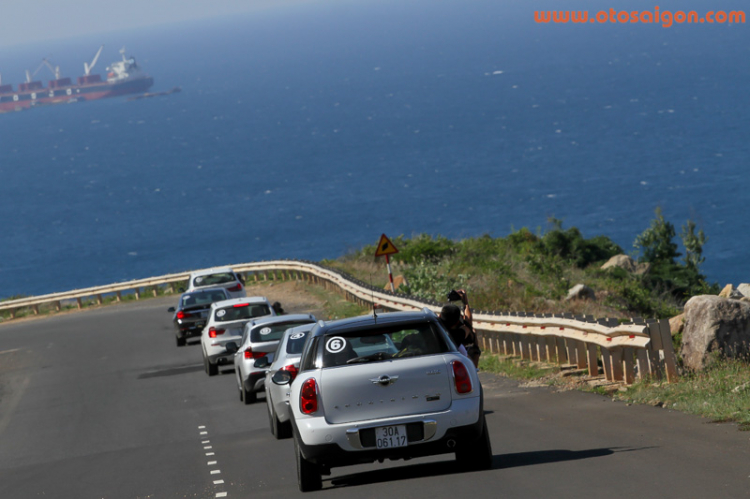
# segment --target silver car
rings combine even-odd
[[[239,298],[247,296],[242,275],[235,272],[229,267],[221,267],[192,272],[190,275],[187,291],[192,291],[208,287],[222,287],[226,289],[230,298]]]
[[[290,419],[289,398],[289,386],[298,373],[300,357],[307,337],[314,324],[310,323],[305,325],[287,329],[274,354],[273,361],[268,368],[265,378],[265,389],[270,429],[273,435],[278,439],[288,438],[292,436]],[[256,360],[256,366],[261,367],[267,363],[267,357]]]
[[[207,375],[212,376],[218,374],[219,366],[231,364],[236,347],[242,336],[245,324],[254,319],[273,316],[275,312],[265,297],[256,296],[220,301],[212,304],[208,314],[208,319],[201,333],[201,341],[204,365]]]
[[[477,373],[470,359],[458,352],[434,313],[426,309],[420,312],[389,313],[317,324],[309,334],[300,362],[300,370],[289,390],[299,487],[303,492],[322,488],[322,475],[330,473],[331,468],[373,462],[454,453],[461,467],[473,470],[488,469],[492,462],[492,450],[484,415],[482,390]]]
[[[311,314],[290,314],[250,321],[245,326],[239,348],[231,347],[231,350],[235,350],[234,363],[237,383],[241,401],[247,404],[254,403],[257,399],[257,393],[264,391],[265,374],[268,366],[273,360],[273,355],[284,332],[289,328],[316,322],[315,317]],[[257,359],[268,356],[268,362],[264,368],[255,365]]]

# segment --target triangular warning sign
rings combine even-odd
[[[382,234],[375,254],[376,257],[389,255],[394,254],[399,252],[388,237],[384,234]]]

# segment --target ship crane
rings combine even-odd
[[[61,77],[60,67],[58,66],[53,66],[46,58],[42,60],[42,65],[46,65],[54,75],[56,80],[59,80]],[[37,71],[39,70],[38,68]]]
[[[95,65],[105,45],[101,45],[93,59],[91,63],[92,64],[89,64],[85,62],[84,63],[85,76],[89,76]]]

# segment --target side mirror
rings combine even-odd
[[[271,363],[267,356],[265,356],[259,358],[255,360],[254,367],[259,368],[265,368],[269,367]]]
[[[169,309],[168,307],[168,312],[173,313],[175,312],[175,307],[170,307]]]
[[[238,350],[238,345],[234,342],[229,342],[225,344],[225,348],[228,353],[233,354],[237,352]]]
[[[292,374],[287,371],[278,370],[272,377],[272,383],[279,385],[285,385],[289,384],[292,380]]]

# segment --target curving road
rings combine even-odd
[[[265,402],[243,407],[230,372],[210,379],[203,373],[199,346],[176,347],[167,310],[174,298],[125,304],[65,315],[0,325],[0,498],[234,498],[285,497],[298,495],[292,441],[275,441],[268,430]],[[458,474],[449,456],[419,460],[335,469],[316,496],[339,497],[475,497],[540,498],[620,497],[661,498],[750,497],[750,434],[738,431],[735,425],[708,424],[705,420],[667,410],[613,403],[606,398],[577,392],[555,393],[547,389],[525,389],[506,379],[483,374],[487,415],[495,455],[493,471]]]

